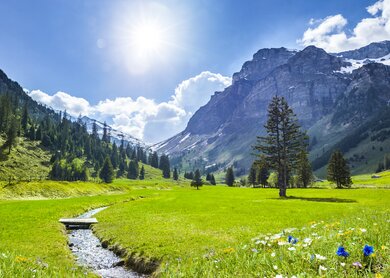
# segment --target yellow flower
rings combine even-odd
[[[382,245],[381,248],[383,250],[389,249],[387,247],[387,246]]]
[[[379,273],[375,273],[375,276],[373,277],[378,278],[382,278],[383,276]]]
[[[223,251],[223,253],[231,253],[235,251],[235,249],[231,247],[227,248],[226,247]]]
[[[23,263],[28,261],[28,259],[24,257],[18,256],[16,256],[15,261],[18,263]]]

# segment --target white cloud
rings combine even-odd
[[[63,92],[58,92],[51,96],[39,90],[33,90],[29,94],[32,98],[57,110],[65,110],[71,115],[75,117],[81,114],[101,121],[105,121],[114,128],[150,143],[158,142],[176,134],[184,129],[189,119],[198,108],[206,103],[214,92],[222,90],[231,84],[231,78],[206,71],[196,76],[183,81],[176,87],[175,91],[170,100],[166,102],[156,103],[153,99],[149,99],[141,96],[134,100],[130,97],[121,97],[99,101],[96,105],[91,105],[86,99],[75,97]]]
[[[39,102],[47,105],[51,107],[56,110],[66,110],[70,114],[76,116],[80,115],[80,114],[84,115],[88,115],[90,111],[90,105],[88,101],[82,98],[75,97],[68,94],[60,91],[51,96],[39,90],[32,90],[29,94],[33,99]]]
[[[316,26],[312,28],[310,26],[304,33],[302,38],[297,41],[304,46],[315,45],[324,49],[330,52],[338,52],[358,48],[373,42],[381,41],[390,39],[390,0],[381,0],[366,8],[371,17],[361,19],[350,33],[346,31],[347,21],[341,14],[326,17],[325,19],[319,20],[310,19],[309,25]]]

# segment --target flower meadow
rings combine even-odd
[[[162,276],[189,277],[278,277],[390,277],[390,268],[389,264],[390,252],[390,215],[385,213],[381,214],[364,212],[360,215],[346,220],[322,221],[314,221],[301,228],[290,227],[276,233],[261,234],[249,241],[236,246],[229,246],[221,250],[208,250],[202,257],[192,258],[178,258],[173,262],[169,262],[162,266],[161,272]]]

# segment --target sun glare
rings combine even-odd
[[[145,23],[141,25],[135,26],[132,39],[137,52],[141,54],[153,54],[157,52],[162,49],[164,42],[163,30],[156,24],[149,23]]]

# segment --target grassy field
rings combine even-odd
[[[187,183],[161,179],[159,171],[150,170],[144,181],[116,180],[113,184],[37,182],[11,185],[0,190],[0,277],[71,277],[94,276],[87,270],[76,266],[74,259],[68,248],[64,227],[57,222],[60,217],[75,216],[86,210],[104,205],[112,205],[97,215],[99,222],[94,228],[97,235],[103,240],[111,244],[113,248],[126,254],[128,265],[136,265],[139,270],[150,270],[152,263],[159,262],[159,268],[156,273],[164,277],[209,277],[256,276],[274,277],[278,275],[304,277],[322,276],[335,277],[343,273],[347,276],[370,276],[374,272],[385,277],[389,274],[390,223],[389,212],[390,190],[371,188],[346,190],[324,189],[288,189],[289,199],[279,200],[276,189],[230,188],[223,186],[204,186],[200,191],[189,187]],[[338,245],[344,245],[351,255],[344,260],[335,254]],[[362,249],[365,244],[374,246],[375,256],[362,257]],[[299,239],[295,245],[285,243],[289,234]],[[351,266],[356,260],[362,264],[362,268]],[[314,254],[327,258],[322,260]]]
[[[390,171],[384,171],[384,172],[373,174],[354,175],[352,178],[353,183],[352,188],[390,188]],[[316,187],[333,188],[336,186],[325,180],[321,182],[317,182],[313,185]],[[372,178],[373,175],[377,176],[379,178]]]

